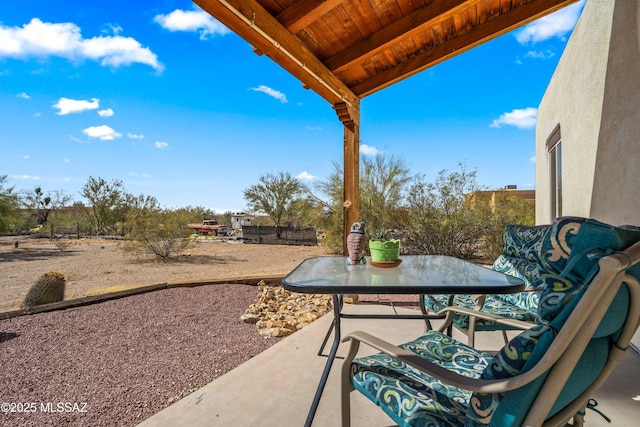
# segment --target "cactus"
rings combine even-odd
[[[65,284],[66,282],[63,274],[55,272],[48,272],[41,276],[28,292],[23,303],[23,308],[28,308],[38,305],[62,301],[64,298]]]

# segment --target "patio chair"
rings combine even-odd
[[[510,224],[505,227],[503,252],[494,262],[491,268],[497,271],[517,277],[525,281],[525,291],[516,294],[494,295],[421,295],[420,306],[424,314],[430,311],[446,315],[446,320],[438,330],[442,332],[446,330],[450,336],[454,327],[467,335],[469,346],[474,346],[476,332],[489,331],[501,331],[505,342],[509,342],[506,331],[526,329],[535,325],[537,317],[537,307],[542,283],[540,262],[538,254],[543,237],[550,228],[550,225],[528,226]],[[471,309],[471,313],[476,312],[488,313],[488,316],[479,317],[466,314],[463,309]],[[495,316],[504,322],[492,320]],[[449,310],[450,305],[457,307]]]
[[[547,426],[564,425],[570,420],[580,427],[592,393],[601,386],[624,355],[640,321],[640,233],[623,230],[590,220],[562,223],[568,233],[558,234],[545,254],[547,270],[542,273],[543,285],[539,303],[539,324],[520,333],[495,355],[466,345],[441,332],[432,330],[411,342],[396,346],[365,332],[355,332],[344,337],[352,343],[342,368],[342,426],[350,425],[350,393],[355,389],[375,403],[400,426],[499,426],[508,425]],[[381,352],[375,355],[354,358],[361,342]]]

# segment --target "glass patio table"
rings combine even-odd
[[[402,257],[402,261],[397,267],[389,268],[374,267],[368,261],[364,264],[350,265],[347,257],[335,256],[314,257],[305,260],[291,271],[283,280],[283,287],[292,292],[332,295],[334,315],[333,326],[335,330],[333,342],[306,421],[305,426],[310,426],[314,417],[340,343],[340,318],[430,318],[426,314],[407,315],[397,314],[393,315],[353,314],[342,313],[342,295],[350,294],[502,294],[519,292],[524,289],[524,282],[520,279],[472,263],[461,259],[445,256],[415,255]]]

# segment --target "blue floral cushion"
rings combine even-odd
[[[392,357],[382,354],[353,359],[351,367],[351,379],[354,387],[375,403],[400,426],[459,426],[464,424],[467,411],[467,403],[472,393],[443,383]],[[490,362],[492,355],[470,347],[446,335],[436,331],[428,331],[425,335],[400,346],[443,367],[469,377],[478,378]]]
[[[493,295],[487,295],[483,306],[482,311],[498,315],[507,318],[516,319],[528,322],[535,323],[537,319],[537,314],[536,310],[524,309]],[[425,306],[431,310],[436,311],[448,305],[449,295],[429,295],[425,300]],[[504,325],[497,325],[495,322],[479,318],[475,320],[476,330],[493,330],[510,329]],[[476,306],[476,300],[470,295],[456,295],[452,303],[457,306],[472,309]],[[469,325],[469,316],[458,313],[454,314],[454,321],[459,328],[463,329],[468,329]],[[539,292],[531,292],[537,302]],[[435,301],[429,300],[432,297]]]
[[[523,332],[508,343],[494,358],[480,378],[487,379],[507,378],[529,370],[544,354],[554,339],[556,331],[561,328],[598,270],[599,259],[613,252],[623,249],[640,240],[640,232],[618,228],[591,219],[569,217],[556,220],[544,238],[540,250],[540,259],[547,271],[542,274],[544,284],[538,311],[541,325]],[[543,380],[539,380],[520,389],[516,393],[496,394],[473,393],[468,414],[469,423],[502,425],[503,422],[518,425],[522,422],[522,416],[536,395]],[[576,366],[591,366],[581,372],[576,368],[561,397],[567,402],[581,393],[599,371],[595,367],[603,365],[608,353],[608,341],[598,332]],[[615,334],[622,324],[628,306],[627,289],[622,287],[599,328],[609,334]],[[640,271],[636,268],[628,271],[640,278]]]
[[[539,257],[539,251],[543,238],[550,227],[549,225],[527,226],[508,224],[503,235],[504,247],[503,252],[493,263],[492,269],[525,280],[525,288],[539,288],[542,283],[542,270]],[[496,295],[496,298],[501,299],[525,310],[536,311],[537,307],[539,294],[535,292],[523,292],[514,294]]]
[[[517,277],[525,281],[525,287],[530,289],[541,287],[542,283],[542,271],[539,258],[539,249],[544,236],[549,229],[551,225],[529,226],[510,224],[505,228],[503,238],[505,243],[502,253],[493,264],[492,269],[507,274]],[[535,323],[537,319],[537,310],[540,293],[539,291],[528,291],[514,294],[496,295],[488,295],[481,311],[498,315],[509,318]],[[424,300],[426,308],[436,312],[448,305],[448,295],[431,295]],[[484,319],[476,319],[475,330],[486,330],[509,329],[509,328]],[[469,295],[455,295],[453,305],[469,308],[475,308],[475,300]],[[469,328],[469,319],[467,315],[455,314],[454,321],[457,326],[463,330]]]

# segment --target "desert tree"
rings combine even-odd
[[[7,176],[5,175],[0,175],[0,232],[10,231],[8,230],[15,228],[19,218],[19,199],[17,195],[14,191],[14,187],[10,187],[6,186]]]
[[[366,230],[370,231],[378,229],[391,229],[396,227],[397,211],[402,207],[406,190],[412,179],[410,170],[402,158],[380,154],[374,157],[362,156],[360,162],[360,180],[359,184],[360,200],[360,211],[359,220],[366,222]],[[333,162],[334,170],[326,180],[318,183],[315,188],[324,196],[325,220],[324,224],[327,235],[326,241],[327,245],[337,250],[342,247],[344,182],[343,168],[341,163]]]
[[[395,222],[396,212],[402,205],[407,187],[412,178],[409,169],[404,161],[397,157],[380,154],[375,156],[363,156],[361,160],[360,175],[360,219],[366,222],[366,230],[390,229],[395,228]]]
[[[25,191],[22,196],[22,200],[25,206],[29,209],[35,211],[36,220],[39,225],[43,225],[46,224],[50,217],[51,213],[66,206],[72,201],[72,196],[64,194],[63,190],[57,190],[45,193],[39,186],[30,191]]]
[[[270,216],[276,227],[277,238],[281,237],[281,228],[286,222],[291,220],[294,214],[296,203],[299,199],[303,198],[307,191],[306,187],[289,173],[281,171],[275,174],[268,174],[260,176],[258,184],[252,185],[244,190],[243,194],[250,210],[265,213]]]
[[[123,186],[123,181],[114,179],[110,183],[100,177],[96,178],[90,176],[79,193],[89,202],[88,215],[92,224],[96,229],[98,233],[102,233],[110,226],[115,224],[116,220],[116,208],[121,203],[125,193]]]

